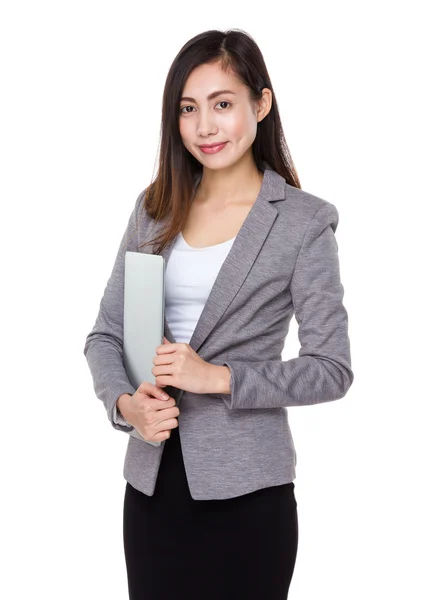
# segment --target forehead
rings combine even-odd
[[[183,96],[200,96],[201,99],[205,99],[210,92],[220,89],[225,89],[230,90],[238,94],[243,92],[246,88],[238,79],[231,69],[226,72],[220,68],[219,62],[214,64],[204,64],[197,67],[191,72],[186,81],[183,91]]]

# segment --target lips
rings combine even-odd
[[[228,142],[223,142],[225,143],[221,143],[213,145],[207,145],[199,146],[202,152],[206,153],[207,154],[212,154],[216,153],[220,151],[224,148],[227,143]]]
[[[203,148],[212,148],[223,145],[227,142],[221,142],[223,143],[218,143],[207,145],[201,145],[198,147]]]

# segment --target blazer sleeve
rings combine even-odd
[[[341,283],[337,241],[335,233],[339,220],[338,211],[332,203],[327,202],[318,209],[307,227],[294,269],[290,285],[290,291],[298,325],[298,335],[301,346],[298,357],[286,361],[276,360],[245,361],[231,359],[221,363],[231,371],[231,393],[221,396],[229,409],[270,408],[316,404],[342,398],[351,386],[354,378],[351,368],[350,343],[348,335],[348,315],[343,303],[344,289]]]
[[[145,189],[138,197],[119,246],[114,265],[100,302],[99,311],[93,329],[87,336],[83,351],[88,363],[92,375],[95,394],[103,402],[109,420],[113,428],[130,433],[134,428],[117,414],[116,402],[121,395],[127,393],[133,395],[136,390],[131,384],[126,373],[123,362],[123,315],[124,293],[124,264],[126,251],[138,251],[138,239],[137,218],[140,213],[142,201]]]
[[[123,418],[117,406],[117,401],[114,405],[113,410],[113,419],[114,423],[134,428]]]

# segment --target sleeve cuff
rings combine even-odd
[[[123,426],[132,427],[123,417],[120,412],[119,408],[118,410],[116,403],[113,408],[113,420],[115,423]]]

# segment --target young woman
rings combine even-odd
[[[286,408],[342,399],[353,382],[346,310],[344,306],[335,233],[339,214],[333,204],[302,190],[282,130],[277,103],[262,55],[254,40],[241,30],[210,31],[195,36],[181,49],[168,72],[163,99],[161,152],[158,176],[138,197],[101,302],[96,324],[87,338],[84,351],[94,380],[95,393],[103,402],[113,428],[129,433],[136,429],[144,438],[129,436],[124,468],[126,483],[123,518],[124,548],[131,600],[190,600],[286,600],[295,564],[298,544],[297,504],[294,493],[296,455]],[[154,352],[152,372],[157,383],[142,382],[137,390],[129,383],[122,360],[124,255],[127,250],[161,254],[165,260],[166,295],[164,341]],[[281,353],[293,313],[299,323],[300,356],[283,362]]]

